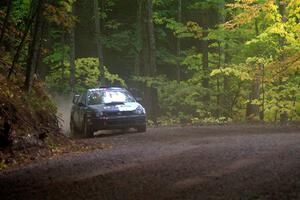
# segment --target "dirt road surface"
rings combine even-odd
[[[146,133],[100,134],[97,138],[85,140],[90,143],[104,143],[112,146],[111,148],[78,154],[71,154],[27,166],[22,168],[0,172],[0,199],[28,199],[33,200],[54,199],[71,200],[84,199],[123,200],[198,199],[268,199],[273,200],[300,199],[300,129],[296,127],[232,126],[225,126],[157,128],[149,129]]]

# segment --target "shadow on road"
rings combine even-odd
[[[97,138],[103,138],[116,136],[121,135],[125,135],[134,134],[138,132],[134,129],[127,129],[125,130],[105,130],[99,131],[94,133],[94,137]]]
[[[89,139],[98,138],[107,138],[121,135],[125,135],[134,134],[138,132],[134,129],[127,129],[125,130],[104,130],[98,131],[94,133],[94,137],[93,137]],[[71,133],[69,132],[65,132],[65,136],[66,135],[74,139],[86,139],[83,134],[71,135]]]

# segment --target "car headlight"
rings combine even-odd
[[[87,119],[88,118],[92,118],[93,117],[93,113],[89,112],[87,113],[86,114]]]
[[[139,106],[138,106],[134,112],[136,114],[140,115],[145,114],[145,109],[143,107]]]
[[[98,118],[103,116],[103,112],[97,112],[96,115],[97,119]]]
[[[96,117],[97,118],[103,116],[103,112],[87,112],[86,115],[87,118],[91,118]]]

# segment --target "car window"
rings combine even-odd
[[[88,96],[88,105],[93,105],[102,104],[102,98],[100,92],[98,92],[94,91],[96,92],[91,92]]]
[[[81,94],[76,101],[76,104],[79,104],[81,102],[82,94]]]
[[[82,105],[86,105],[86,94],[84,93],[82,93],[78,99],[77,101],[78,105],[80,102]]]
[[[73,98],[73,102],[74,104],[78,104],[80,96],[81,95],[74,95]]]
[[[86,105],[86,93],[83,93],[82,97],[81,102],[83,105]]]
[[[131,102],[135,102],[135,100],[127,91],[119,90],[98,90],[94,91],[90,91],[90,92],[88,95],[88,103],[89,105],[106,104],[118,102],[124,103]]]

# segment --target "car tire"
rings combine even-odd
[[[83,133],[85,138],[92,138],[94,136],[94,132],[93,131],[88,125],[85,119],[83,129]]]
[[[147,130],[146,125],[142,125],[144,126],[140,126],[136,127],[138,133],[139,132],[146,132],[146,128]]]

